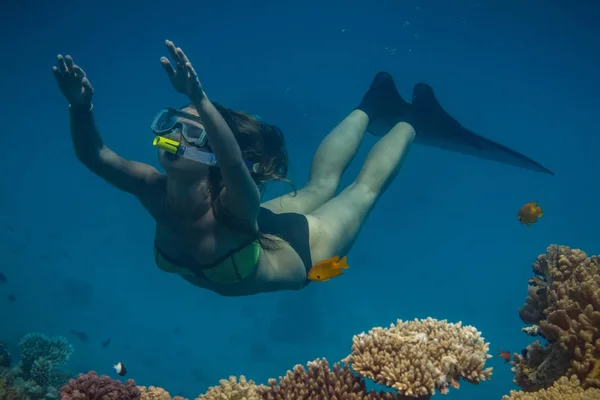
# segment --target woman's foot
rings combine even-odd
[[[398,121],[407,116],[412,106],[403,99],[402,99],[390,74],[385,72],[379,72],[376,75],[369,89],[356,109],[358,109],[366,113],[369,118],[369,129],[374,125],[381,124],[392,127]],[[381,137],[378,130],[367,129],[372,133]]]

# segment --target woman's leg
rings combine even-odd
[[[261,204],[265,207],[276,213],[291,212],[309,214],[328,201],[335,195],[342,175],[354,156],[364,136],[369,120],[367,114],[360,110],[354,110],[329,133],[321,143],[312,161],[308,183],[296,193],[296,197],[290,193]]]
[[[337,196],[320,207],[314,212],[307,216],[309,224],[311,255],[314,263],[336,256],[342,257],[349,251],[357,237],[364,222],[378,200],[385,191],[400,169],[408,153],[415,136],[415,132],[412,126],[404,122],[400,122],[388,133],[377,142],[370,152],[357,179]]]
[[[357,108],[336,127],[323,141],[319,147],[313,159],[310,172],[309,180],[305,187],[297,192],[297,196],[286,195],[262,204],[267,208],[276,213],[291,212],[310,214],[328,201],[335,195],[342,175],[354,156],[363,138],[370,120],[375,121],[379,119],[399,119],[407,114],[409,106],[401,97],[392,78],[388,73],[380,72],[375,77]]]

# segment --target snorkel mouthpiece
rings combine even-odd
[[[199,150],[182,144],[174,140],[160,136],[156,136],[153,141],[153,145],[171,154],[177,155],[189,160],[202,163],[211,166],[219,166],[213,153],[204,152]]]
[[[156,136],[153,141],[154,146],[164,150],[165,151],[174,154],[178,154],[179,152],[180,145],[181,144],[176,141],[159,136]]]
[[[214,154],[189,147],[171,139],[160,136],[156,136],[153,141],[153,146],[157,147],[169,153],[177,155],[192,161],[199,162],[214,167],[218,167],[218,163]],[[258,173],[260,165],[248,160],[244,160],[247,167],[254,173]]]

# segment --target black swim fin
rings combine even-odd
[[[554,175],[554,173],[534,160],[518,152],[475,133],[465,128],[445,111],[436,98],[431,87],[424,83],[418,83],[413,90],[413,96],[409,113],[403,105],[394,117],[380,118],[371,121],[368,127],[368,131],[377,136],[384,136],[397,122],[406,121],[414,127],[416,132],[415,143],[457,152],[514,166],[538,172]]]
[[[382,121],[406,118],[410,112],[412,108],[411,104],[407,102],[401,97],[390,74],[385,72],[378,72],[365,95],[364,95],[360,104],[357,108],[365,112],[369,117],[370,121]]]

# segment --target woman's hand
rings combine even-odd
[[[161,57],[161,63],[167,73],[174,88],[179,92],[187,96],[194,104],[198,104],[205,96],[203,89],[196,72],[185,54],[180,48],[176,48],[173,42],[167,40],[166,45],[170,55],[176,63],[175,69],[167,57]]]
[[[63,95],[72,107],[91,107],[91,103],[94,92],[94,90],[84,71],[78,66],[74,64],[72,57],[67,55],[64,59],[62,55],[57,55],[57,65],[53,67],[53,73],[60,89]]]

